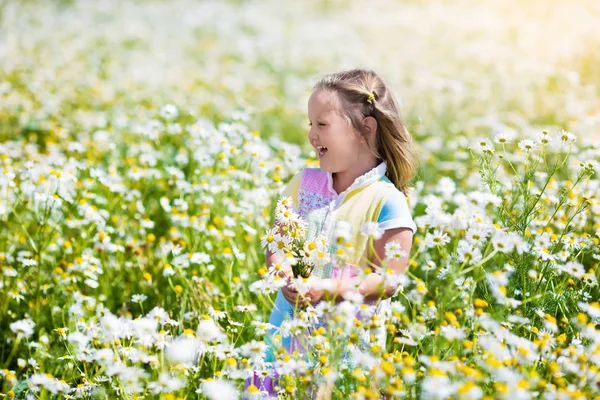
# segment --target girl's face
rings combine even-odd
[[[361,153],[365,151],[365,144],[358,133],[341,114],[339,99],[337,93],[327,90],[316,90],[311,95],[308,102],[308,114],[310,129],[307,137],[319,156],[321,170],[336,173],[342,172],[353,169],[353,164],[357,162]]]

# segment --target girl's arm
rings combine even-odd
[[[370,273],[365,278],[358,277],[339,279],[324,279],[323,287],[328,288],[333,288],[333,290],[327,290],[320,294],[314,293],[315,297],[323,296],[334,299],[336,303],[343,301],[343,294],[348,291],[358,291],[364,298],[365,302],[374,302],[381,298],[385,299],[393,295],[397,288],[392,286],[385,287],[382,276],[375,273]],[[375,253],[370,261],[375,265],[380,266],[380,260],[385,260],[385,245],[390,242],[396,241],[400,244],[401,248],[409,254],[412,245],[413,231],[409,228],[394,228],[385,231],[381,238],[373,242]],[[388,266],[397,274],[402,274],[407,269],[408,257],[401,260],[388,260]]]

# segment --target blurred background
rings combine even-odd
[[[323,74],[354,67],[373,68],[393,86],[409,130],[414,136],[421,167],[420,180],[445,174],[461,180],[469,174],[468,151],[471,137],[493,138],[496,133],[510,131],[524,138],[546,129],[555,132],[564,129],[576,133],[583,148],[600,140],[600,2],[596,0],[506,0],[502,1],[456,0],[432,1],[418,0],[365,2],[348,0],[262,1],[109,1],[3,2],[0,11],[0,141],[20,135],[44,149],[47,143],[75,140],[90,148],[103,138],[129,148],[126,132],[133,129],[131,122],[153,117],[164,104],[174,104],[189,115],[189,121],[201,116],[216,123],[236,117],[264,137],[277,137],[308,150],[306,104],[314,82]]]
[[[276,134],[292,142],[304,144],[307,124],[306,104],[313,82],[323,74],[351,67],[368,67],[380,72],[395,88],[411,131],[418,137],[429,140],[426,147],[439,146],[440,133],[450,134],[486,128],[502,129],[505,125],[519,130],[529,125],[553,125],[582,132],[598,121],[600,87],[600,2],[596,0],[514,0],[492,1],[460,0],[429,1],[419,0],[363,2],[346,0],[262,1],[103,1],[0,1],[0,93],[12,93],[3,98],[1,108],[19,107],[21,121],[35,131],[49,128],[36,125],[36,121],[60,120],[75,111],[84,130],[172,102],[216,120],[238,109],[250,114],[252,126],[267,136]],[[2,121],[6,136],[7,111]],[[13,85],[22,86],[19,91],[9,91]]]

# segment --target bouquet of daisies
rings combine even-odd
[[[284,197],[279,200],[276,206],[276,227],[267,230],[265,235],[261,239],[261,244],[263,248],[268,248],[270,252],[283,258],[283,262],[275,267],[277,268],[286,267],[291,267],[294,277],[308,278],[315,267],[324,265],[329,261],[328,246],[327,242],[324,237],[320,236],[312,240],[307,240],[308,227],[306,223],[294,210],[292,197]]]

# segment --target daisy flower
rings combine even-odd
[[[233,383],[220,379],[215,379],[209,378],[201,384],[200,389],[196,390],[206,395],[207,398],[211,400],[236,400],[239,398],[238,391]]]
[[[482,259],[482,254],[479,248],[475,247],[473,243],[470,243],[465,240],[460,240],[458,244],[457,253],[457,258],[460,263],[467,262],[470,264],[475,264]]]
[[[374,241],[380,239],[384,232],[385,231],[381,228],[379,223],[375,222],[368,221],[361,224],[361,234],[366,237],[373,237]]]
[[[351,241],[352,237],[352,230],[353,228],[351,224],[345,221],[341,221],[337,220],[333,229],[332,236],[335,241],[335,243],[341,246],[345,245],[346,243]]]
[[[408,252],[402,249],[400,243],[397,241],[392,241],[385,244],[385,258],[389,260],[395,260],[400,261],[400,260],[408,257]]]
[[[598,302],[586,303],[582,302],[578,302],[578,305],[581,310],[589,314],[592,319],[600,318],[600,305]]]
[[[234,307],[235,310],[239,312],[253,312],[257,310],[257,306],[254,304],[249,304],[247,305],[238,305]]]
[[[549,145],[552,140],[552,139],[547,131],[542,131],[544,132],[539,133],[538,138],[537,140],[539,144],[544,145]]]
[[[573,134],[567,131],[563,130],[561,130],[560,137],[562,142],[571,142],[571,143],[575,142],[576,138],[577,137]]]
[[[289,237],[276,234],[274,242],[270,243],[268,247],[270,252],[278,255],[283,257],[287,253],[291,243],[291,239]]]
[[[492,152],[493,154],[494,150],[493,145],[486,139],[479,139],[477,142],[478,145],[480,150],[483,152]]]
[[[266,334],[267,330],[274,328],[278,328],[276,326],[271,324],[267,322],[259,321],[252,321],[251,324],[255,327],[255,331],[257,335],[261,336],[265,334]]]
[[[438,229],[434,229],[436,230],[432,233],[428,232],[425,238],[425,245],[428,247],[439,246],[443,246],[450,242],[450,238],[448,234]]]
[[[578,279],[581,279],[585,273],[585,270],[582,264],[581,264],[577,262],[572,261],[568,262],[564,265],[559,265],[558,267],[559,271],[564,272]]]
[[[244,356],[256,361],[264,359],[266,353],[267,345],[262,341],[253,340],[245,344],[240,347],[241,353]]]
[[[276,236],[278,235],[278,227],[274,227],[272,228],[267,230],[264,236],[261,237],[261,245],[264,249],[265,248],[276,240]]]
[[[135,294],[131,296],[131,301],[135,303],[140,303],[146,300],[147,298],[147,296],[143,294]]]
[[[172,104],[167,104],[160,108],[159,115],[162,117],[168,120],[175,119],[178,115],[178,111],[176,106]]]
[[[495,143],[500,144],[507,144],[511,142],[513,138],[511,137],[513,136],[506,132],[501,132],[503,133],[496,134],[493,140]]]
[[[25,338],[28,338],[33,335],[35,325],[35,322],[29,319],[24,319],[16,321],[10,324],[10,329],[15,333]]]
[[[211,317],[217,320],[223,319],[227,317],[227,315],[225,311],[222,311],[214,309],[212,306],[209,306],[208,312],[210,316]]]
[[[282,204],[278,204],[276,207],[275,213],[276,217],[276,221],[284,225],[288,225],[292,222],[295,215],[291,208]]]
[[[537,144],[531,140],[529,139],[526,139],[519,141],[518,146],[521,150],[526,152],[527,153],[531,152],[532,151],[536,148]]]

